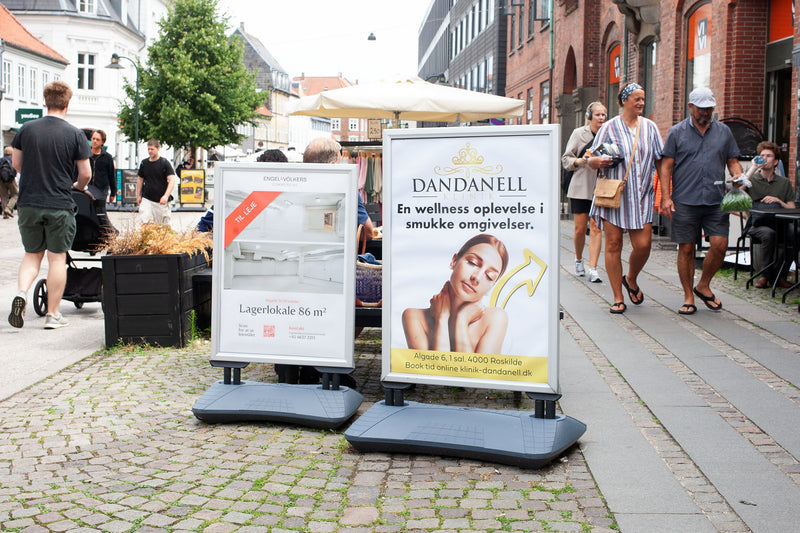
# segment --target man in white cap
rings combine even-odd
[[[684,302],[678,312],[687,316],[696,312],[695,296],[701,299],[707,308],[716,311],[722,310],[722,303],[713,293],[710,287],[711,280],[722,264],[728,244],[729,214],[719,209],[725,190],[719,183],[724,182],[726,165],[732,177],[739,178],[742,174],[742,168],[738,160],[739,150],[730,128],[712,117],[717,103],[710,88],[700,87],[690,93],[688,103],[690,116],[670,129],[664,146],[661,175],[662,190],[661,211],[671,222],[671,241],[678,243],[677,267],[684,294]],[[694,251],[701,229],[709,240],[709,249],[704,260],[700,280],[694,285]]]

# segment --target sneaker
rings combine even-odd
[[[582,260],[576,260],[575,265],[575,272],[577,276],[585,276],[585,270],[584,265]]]
[[[589,271],[589,281],[593,283],[601,283],[602,281],[597,272],[596,268],[590,268]]]
[[[8,318],[9,324],[16,328],[22,328],[24,323],[24,317],[26,305],[26,301],[24,297],[17,295],[12,301],[12,308]]]
[[[44,327],[46,329],[56,329],[68,326],[69,322],[64,319],[62,315],[55,316],[49,313],[46,315]]]

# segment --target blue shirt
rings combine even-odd
[[[725,180],[725,169],[728,160],[739,156],[738,146],[729,127],[713,118],[702,136],[689,117],[669,129],[662,156],[674,159],[674,166],[672,176],[672,192],[671,197],[674,203],[697,206],[706,206],[719,205],[724,195],[725,185],[713,183]]]
[[[367,212],[365,206],[362,201],[360,195],[356,197],[358,197],[358,208],[357,223],[360,225],[365,224],[369,217]]]

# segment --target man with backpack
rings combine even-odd
[[[13,148],[7,145],[4,149],[4,155],[0,160],[0,199],[2,200],[3,218],[7,219],[14,216],[13,211],[17,201],[18,191],[16,180],[16,171],[12,165],[12,156]]]

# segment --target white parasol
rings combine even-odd
[[[455,122],[468,122],[494,118],[518,117],[523,115],[525,103],[520,100],[429,83],[417,77],[407,77],[346,87],[300,98],[291,104],[289,114],[334,118],[367,118],[415,121]]]

